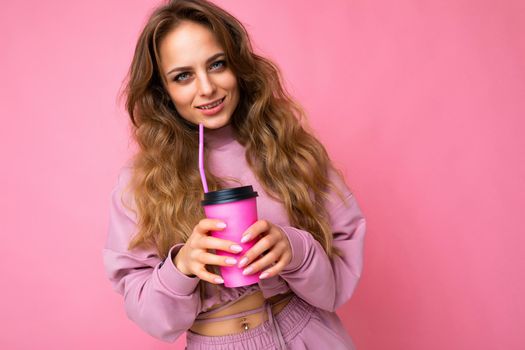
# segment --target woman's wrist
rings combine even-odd
[[[179,250],[178,254],[173,257],[173,262],[175,266],[180,272],[189,277],[197,277],[187,270],[182,262],[182,260],[181,258],[184,247],[183,247]]]

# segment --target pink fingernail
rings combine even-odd
[[[267,278],[269,275],[269,273],[268,272],[264,272],[258,277],[261,279]]]
[[[237,263],[237,260],[235,258],[227,257],[229,258],[225,258],[227,259],[225,260],[227,264],[233,265]]]
[[[229,248],[232,250],[236,252],[240,252],[244,249],[241,246],[237,245],[233,245]]]
[[[239,267],[242,267],[247,263],[248,259],[249,258],[246,257],[242,258],[239,264]]]
[[[216,278],[213,280],[217,283],[222,283],[225,281],[221,278]]]
[[[241,243],[245,243],[249,241],[251,238],[250,234],[246,234],[248,235],[243,236],[241,240]]]

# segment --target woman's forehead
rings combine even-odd
[[[185,66],[190,66],[199,63],[203,63],[212,55],[219,52],[223,52],[223,48],[219,43],[212,31],[205,26],[197,23],[184,21],[165,36],[160,45],[160,49],[161,61],[168,65]]]

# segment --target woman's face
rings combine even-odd
[[[179,114],[185,119],[194,124],[203,123],[204,127],[212,129],[219,128],[229,123],[232,115],[239,101],[239,93],[236,77],[229,67],[223,49],[219,44],[211,31],[203,25],[189,21],[183,21],[160,42],[160,49],[161,69],[167,82],[166,88]],[[219,105],[208,109],[202,107],[216,101],[222,101]]]

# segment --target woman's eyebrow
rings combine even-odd
[[[185,67],[176,67],[172,69],[165,74],[168,75],[172,73],[172,72],[179,71],[189,70],[192,68],[188,66],[183,66]],[[208,63],[219,57],[219,56],[223,56],[225,54],[222,52],[220,52],[213,55],[206,60],[206,63]]]

